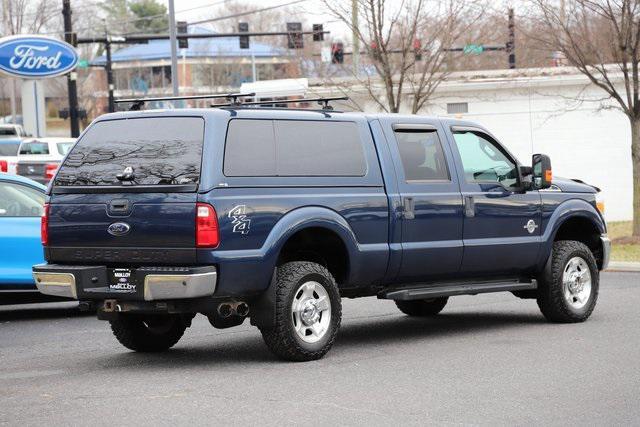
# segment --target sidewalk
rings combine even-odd
[[[632,262],[614,261],[610,261],[609,265],[606,271],[625,272],[640,272],[640,262]]]

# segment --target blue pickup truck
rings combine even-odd
[[[588,319],[596,304],[600,271],[607,266],[610,247],[602,214],[598,211],[597,188],[577,180],[552,178],[549,157],[535,154],[530,165],[523,165],[487,130],[473,122],[411,115],[346,113],[328,109],[304,110],[234,105],[218,108],[119,112],[102,116],[91,124],[65,159],[49,189],[42,227],[46,263],[34,267],[34,277],[40,292],[97,303],[99,319],[108,320],[119,343],[135,351],[163,351],[177,343],[196,314],[204,314],[215,328],[239,326],[247,317],[260,330],[269,349],[283,359],[301,361],[321,358],[331,347],[341,323],[341,297],[375,296],[393,301],[408,316],[432,316],[443,310],[449,296],[508,291],[523,299],[536,299],[544,316],[552,322],[579,322]]]

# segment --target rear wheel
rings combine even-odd
[[[423,300],[395,301],[396,304],[400,311],[409,316],[424,317],[434,316],[441,312],[447,303],[449,297],[440,297],[431,299]]]
[[[134,315],[122,315],[116,320],[110,321],[112,331],[119,342],[124,346],[129,349],[140,352],[158,352],[167,350],[176,344],[185,332],[187,325],[180,316],[174,315],[150,315],[146,316]]]
[[[276,321],[272,328],[261,330],[265,342],[271,351],[281,358],[294,361],[306,361],[319,359],[327,353],[334,341],[341,322],[341,302],[338,288],[331,273],[321,265],[311,262],[290,262],[279,267],[277,272],[275,309]]]
[[[599,272],[593,255],[587,246],[580,242],[574,241],[558,241],[554,243],[550,268],[546,272],[539,282],[537,303],[542,313],[549,321],[565,323],[582,322],[590,316],[595,307],[599,289]]]

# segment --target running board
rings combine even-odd
[[[470,283],[464,283],[437,285],[431,284],[427,286],[413,286],[405,288],[399,288],[389,289],[382,291],[378,294],[378,299],[407,300],[416,300],[459,295],[473,295],[481,293],[487,293],[508,291],[537,290],[537,285],[536,281],[528,282],[506,281],[500,282],[487,282],[474,284]]]

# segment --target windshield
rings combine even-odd
[[[0,156],[17,156],[18,151],[19,147],[19,143],[0,143]]]
[[[35,141],[33,142],[23,142],[20,147],[19,155],[49,155],[49,148],[48,143]]]
[[[63,156],[67,154],[73,146],[74,142],[64,142],[62,143],[57,143],[57,149],[59,154],[63,155]]]
[[[68,154],[56,177],[55,186],[105,186],[138,185],[174,185],[195,184],[199,183],[204,129],[204,122],[203,118],[185,117],[155,117],[104,121],[94,124],[75,145]]]
[[[0,137],[7,136],[17,136],[17,132],[15,128],[11,127],[4,127],[0,128]]]

